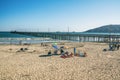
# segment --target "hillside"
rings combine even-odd
[[[91,32],[104,33],[120,33],[120,25],[105,25],[107,26],[103,26],[96,28],[85,31],[86,32]]]

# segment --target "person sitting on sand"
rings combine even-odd
[[[64,52],[64,50],[62,49],[60,49],[60,54],[63,54]]]
[[[85,53],[84,51],[84,57],[88,56],[87,55],[86,51]]]
[[[51,50],[49,50],[48,55],[52,56],[50,55],[52,55]]]
[[[69,54],[69,52],[67,50],[65,53],[65,56],[68,56]]]
[[[55,49],[54,54],[58,54],[58,50],[56,50]]]
[[[71,55],[68,55],[68,57],[73,57],[73,53],[69,54]]]
[[[69,54],[69,52],[67,51],[62,55],[59,57],[64,58],[68,58],[73,57],[73,53]]]
[[[80,53],[79,56],[82,57],[86,57],[87,55],[87,53],[85,51],[84,53]]]
[[[65,51],[61,51],[61,58],[66,58],[68,54],[69,53],[63,52]]]
[[[79,53],[75,53],[74,56],[79,56]]]
[[[87,57],[87,53],[85,52],[83,53],[78,53],[80,54],[77,53],[73,56],[83,57]]]

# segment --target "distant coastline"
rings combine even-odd
[[[85,31],[85,32],[92,33],[120,33],[120,25],[106,25],[96,28]]]

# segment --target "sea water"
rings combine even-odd
[[[18,44],[22,43],[25,44],[23,43],[33,44],[45,42],[55,42],[58,40],[55,40],[48,38],[37,37],[31,36],[22,35],[18,34],[14,34],[9,32],[0,32],[0,44]]]

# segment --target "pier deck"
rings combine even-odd
[[[76,32],[19,32],[15,31],[10,33],[19,34],[31,36],[41,37],[46,38],[46,37],[59,40],[68,40],[72,41],[85,42],[108,42],[112,41],[115,42],[119,42],[120,40],[120,33],[90,33]]]

